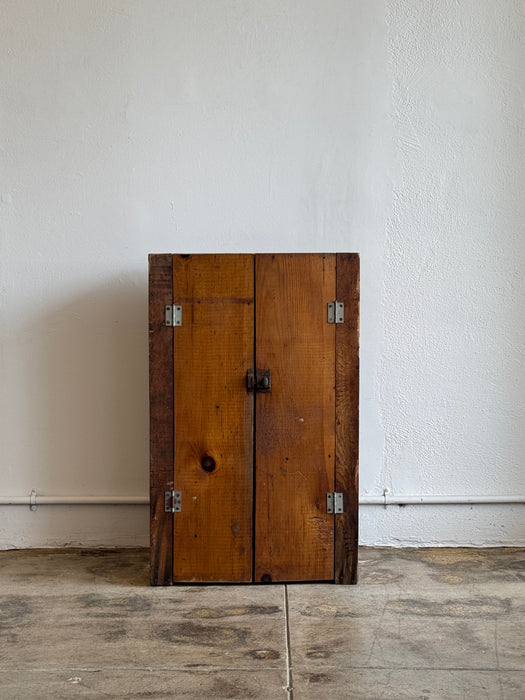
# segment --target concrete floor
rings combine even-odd
[[[248,698],[311,700],[384,699],[421,700],[462,699],[519,700],[525,698],[525,549],[444,549],[400,550],[361,549],[360,585],[352,587],[328,585],[208,586],[148,587],[148,550],[36,550],[0,552],[0,699],[140,698]]]

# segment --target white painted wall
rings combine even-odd
[[[363,495],[505,495],[525,497],[524,244],[525,201],[524,136],[525,18],[523,0],[111,0],[1,0],[0,5],[0,232],[1,333],[0,496],[39,494],[148,495],[146,286],[148,252],[359,251],[362,261],[361,488]],[[525,544],[525,507],[520,505],[361,507],[361,542],[368,544]],[[25,506],[0,506],[0,547],[147,544],[147,506],[40,506],[35,513]]]

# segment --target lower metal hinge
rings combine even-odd
[[[182,326],[182,305],[165,305],[165,326]]]
[[[177,512],[181,512],[181,491],[165,491],[165,512],[169,512],[173,513]]]
[[[334,324],[344,323],[344,308],[345,310],[344,302],[333,301],[327,304],[327,319],[328,323]]]
[[[344,513],[343,502],[343,493],[337,492],[327,493],[327,513],[331,514],[333,513],[337,514]]]

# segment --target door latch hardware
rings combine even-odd
[[[340,513],[344,513],[343,504],[343,493],[337,492],[327,493],[327,513],[330,514],[334,513],[336,514]]]
[[[165,305],[165,326],[182,326],[182,305]]]
[[[248,391],[252,391],[260,393],[271,393],[271,370],[263,370],[257,369],[256,371],[252,370],[248,370],[246,374],[246,386]]]
[[[328,323],[333,324],[344,323],[344,302],[335,301],[327,303],[327,319]]]
[[[169,512],[173,513],[177,512],[181,512],[181,491],[165,491],[165,512]]]

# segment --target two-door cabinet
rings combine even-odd
[[[153,254],[149,258],[151,581],[155,586],[183,582],[275,582],[308,581],[356,582],[358,515],[359,263],[358,254]]]

